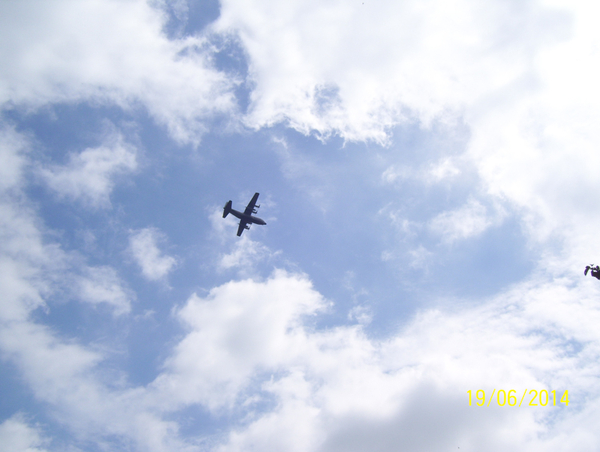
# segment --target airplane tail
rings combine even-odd
[[[223,214],[223,218],[227,217],[227,215],[231,212],[232,200],[228,201],[224,207]]]

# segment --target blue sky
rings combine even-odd
[[[600,282],[582,273],[600,254],[597,238],[600,98],[596,6],[590,2],[330,1],[59,0],[46,2],[2,2],[0,11],[0,443],[6,451],[396,451],[586,451],[599,449]],[[568,392],[569,406],[469,407],[467,390]],[[236,238],[236,219],[220,215],[228,199],[240,210],[259,191],[259,216],[267,221]]]

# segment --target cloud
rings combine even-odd
[[[38,308],[43,308],[48,314],[53,307],[52,300],[64,290],[75,295],[81,301],[112,304],[116,313],[128,312],[129,308],[129,294],[123,289],[115,271],[109,267],[89,267],[84,264],[82,273],[73,264],[80,261],[45,238],[46,231],[22,191],[24,179],[18,172],[28,165],[26,140],[14,133],[0,134],[0,145],[9,162],[21,162],[14,166],[16,173],[0,194],[0,355],[17,369],[15,376],[35,399],[53,407],[52,418],[76,432],[76,439],[91,440],[96,444],[109,443],[114,436],[133,438],[146,450],[185,450],[187,445],[173,438],[172,425],[145,411],[141,402],[122,389],[114,378],[115,373],[102,366],[105,356],[74,339],[57,332],[51,327],[35,320]],[[46,438],[38,427],[32,427],[19,414],[0,424],[1,445],[12,445],[18,450],[45,450]],[[146,429],[152,429],[151,436]]]
[[[6,452],[42,452],[47,450],[44,446],[48,443],[41,431],[36,427],[31,427],[24,419],[23,415],[15,415],[0,424],[0,444],[2,444],[2,450]]]
[[[220,256],[218,264],[218,268],[222,270],[237,269],[240,276],[249,276],[256,272],[257,267],[261,262],[272,258],[281,252],[273,252],[266,246],[257,241],[250,240],[247,235],[243,235],[241,238],[233,237],[237,240],[233,243],[231,252]]]
[[[389,450],[401,442],[410,450],[429,450],[458,445],[488,452],[510,448],[517,451],[594,450],[600,442],[594,426],[600,401],[593,384],[599,363],[597,288],[590,279],[549,281],[543,274],[477,306],[456,304],[452,308],[423,310],[403,327],[384,338],[370,338],[361,325],[316,329],[310,319],[328,309],[328,303],[305,275],[276,271],[266,280],[232,281],[214,288],[204,297],[193,295],[174,313],[187,332],[174,347],[157,379],[147,386],[129,387],[113,380],[103,356],[83,345],[60,339],[48,328],[24,318],[0,323],[0,345],[4,357],[16,364],[36,398],[52,405],[57,417],[79,435],[110,447],[130,441],[143,450],[194,450],[194,446],[184,438],[173,416],[185,407],[204,406],[215,419],[227,412],[237,420],[218,437],[209,437],[214,450],[239,451],[251,449],[292,451],[347,450]],[[524,389],[570,390],[571,406],[524,409],[468,406],[467,389]],[[20,292],[12,301],[28,313],[34,308]],[[22,274],[23,285],[37,291],[26,273]],[[29,268],[22,262],[19,271]]]
[[[600,314],[595,302],[597,286],[529,281],[479,307],[457,305],[452,309],[423,311],[401,329],[384,339],[368,338],[361,326],[341,326],[319,331],[311,327],[310,317],[322,312],[328,305],[305,276],[278,271],[265,281],[233,281],[215,288],[205,297],[193,296],[175,313],[188,332],[174,348],[160,376],[148,388],[110,389],[98,380],[99,357],[80,346],[66,344],[48,334],[48,329],[26,324],[3,327],[0,344],[4,354],[16,359],[37,397],[56,406],[62,420],[88,438],[92,435],[103,443],[109,435],[130,439],[146,450],[193,449],[179,437],[177,423],[160,419],[175,410],[198,404],[209,408],[216,417],[225,410],[241,420],[211,449],[225,451],[276,448],[283,451],[364,450],[387,451],[401,443],[408,450],[422,451],[453,446],[493,452],[508,448],[519,451],[586,450],[597,448],[600,439],[593,429],[600,401],[592,383],[598,371],[597,324]],[[483,389],[489,394],[492,389],[555,389],[559,395],[568,388],[571,401],[569,407],[469,407],[467,390]]]
[[[383,177],[388,181],[417,176],[432,182],[454,179],[463,164],[474,168],[478,178],[477,197],[482,200],[512,204],[522,216],[524,228],[532,242],[539,244],[558,234],[564,242],[563,254],[576,253],[581,260],[594,235],[599,213],[593,200],[598,188],[599,161],[596,150],[600,142],[597,79],[600,72],[597,55],[598,42],[588,2],[513,2],[491,1],[483,9],[478,2],[462,0],[451,5],[438,0],[397,2],[387,1],[346,3],[293,1],[289,2],[224,0],[214,31],[237,33],[249,59],[249,76],[254,84],[246,124],[257,129],[281,122],[303,133],[326,137],[337,134],[346,140],[390,143],[393,128],[399,124],[416,124],[424,131],[432,130],[432,124],[464,124],[470,138],[465,144],[460,166],[443,154],[438,165],[419,171],[391,168]],[[471,208],[471,233],[483,229],[486,221]],[[456,237],[469,232],[455,229]]]
[[[244,236],[232,246],[234,247],[232,252],[228,254],[224,254],[219,261],[219,268],[224,269],[238,268],[242,269],[255,266],[260,261],[271,255],[270,250],[265,246]]]
[[[255,84],[248,124],[259,128],[282,120],[303,133],[315,132],[322,135],[337,134],[349,140],[371,140],[387,143],[389,129],[397,123],[416,118],[426,124],[436,117],[452,117],[491,92],[510,83],[529,71],[530,53],[558,39],[551,39],[557,29],[562,32],[568,22],[554,10],[529,2],[524,5],[493,2],[484,9],[475,2],[464,0],[448,5],[442,1],[355,3],[293,1],[282,4],[272,1],[241,2],[237,0],[227,0],[222,3],[221,15],[215,26],[215,30],[232,30],[237,32],[251,60],[251,76]],[[550,36],[550,23],[554,30]]]
[[[222,217],[222,211],[214,210],[209,217],[212,233],[218,237],[222,244],[226,244],[230,247],[230,252],[221,252],[216,258],[216,265],[218,269],[222,271],[229,270],[237,270],[238,276],[244,278],[256,275],[259,264],[263,262],[268,261],[281,254],[280,251],[273,251],[268,247],[258,241],[252,240],[246,230],[240,238],[236,236],[237,225],[235,217],[229,216],[225,221]],[[259,228],[260,226],[254,225],[253,228]]]
[[[131,312],[131,307],[130,300],[135,296],[123,287],[123,283],[114,268],[106,266],[101,267],[86,267],[85,276],[80,277],[78,281],[80,289],[75,291],[79,300],[93,304],[106,303],[113,306],[115,315],[119,315]]]
[[[0,127],[0,161],[3,163],[0,166],[0,190],[5,190],[16,186],[20,183],[24,167],[26,160],[22,153],[29,146],[28,141],[25,136],[16,132],[12,127],[2,124]]]
[[[429,222],[429,228],[434,232],[442,237],[445,242],[451,243],[457,240],[465,239],[476,236],[484,232],[487,228],[501,220],[502,215],[496,215],[497,219],[492,217],[481,203],[474,199],[469,199],[465,205],[456,210],[442,213],[438,215]]]
[[[29,321],[0,324],[0,348],[5,359],[9,359],[19,371],[19,376],[37,399],[52,407],[52,417],[75,433],[72,439],[73,443],[91,443],[114,450],[122,448],[124,443],[133,444],[140,450],[158,451],[179,450],[198,450],[178,439],[176,423],[164,419],[147,408],[143,388],[127,389],[103,363],[105,357],[83,345],[59,338],[48,328]]]
[[[307,277],[279,270],[263,283],[250,280],[234,281],[212,289],[206,298],[201,298],[194,294],[176,314],[188,331],[186,337],[176,346],[173,355],[165,362],[166,370],[153,384],[169,404],[185,404],[200,403],[214,410],[231,406],[256,372],[280,367],[302,349],[306,339],[302,321],[305,316],[317,314],[327,306],[325,300],[315,291]]]
[[[52,328],[34,320],[37,308],[44,307],[48,313],[53,307],[48,300],[65,284],[76,282],[76,287],[70,289],[82,301],[95,304],[107,303],[113,306],[116,314],[129,312],[129,295],[123,288],[114,270],[109,267],[89,267],[82,277],[70,268],[68,256],[55,245],[43,243],[40,231],[34,226],[36,218],[9,204],[14,211],[10,217],[0,215],[4,221],[0,228],[0,300],[0,355],[17,369],[18,379],[36,399],[52,407],[52,417],[76,432],[76,437],[86,441],[111,444],[115,437],[133,439],[145,450],[184,450],[187,446],[174,438],[172,423],[161,420],[143,408],[143,403],[136,394],[128,394],[115,374],[103,361],[106,357],[74,338],[66,337]],[[13,435],[8,439],[24,445],[27,437],[31,448],[39,445],[34,432],[22,425],[9,422],[0,434]],[[3,203],[0,207],[6,213],[8,208]]]
[[[367,325],[371,322],[373,318],[373,314],[372,310],[370,306],[358,305],[349,310],[348,317],[349,320],[354,320],[358,323],[362,325]]]
[[[160,405],[174,408],[199,403],[218,416],[225,412],[243,418],[216,451],[239,451],[252,449],[289,451],[364,450],[388,451],[401,445],[407,450],[424,451],[458,446],[491,452],[500,450],[535,451],[559,450],[569,444],[581,444],[579,451],[597,447],[600,440],[593,427],[595,417],[584,417],[600,409],[600,396],[591,383],[598,370],[597,324],[600,314],[596,301],[597,287],[570,281],[545,282],[543,278],[529,280],[479,306],[459,304],[447,309],[425,309],[403,327],[383,339],[370,338],[359,324],[315,330],[306,319],[325,310],[326,303],[304,276],[277,271],[267,281],[233,281],[213,289],[206,297],[192,296],[176,315],[189,329],[166,362],[165,370],[151,386]],[[481,407],[468,405],[468,392],[484,388],[489,397],[493,391],[515,389],[520,396],[527,390],[555,390],[560,397],[568,389],[571,399],[569,406],[528,407]],[[569,428],[581,421],[585,428]]]
[[[94,208],[106,208],[110,206],[110,194],[115,184],[114,180],[117,176],[134,171],[137,167],[136,151],[134,147],[124,141],[123,136],[113,131],[107,138],[102,146],[95,148],[88,148],[78,154],[70,154],[68,163],[63,166],[56,165],[40,168],[39,173],[50,188],[61,196],[82,202]]]
[[[214,115],[235,110],[235,102],[231,91],[236,82],[213,68],[210,44],[206,38],[196,37],[169,40],[163,32],[167,15],[144,0],[121,1],[115,0],[82,2],[62,0],[57,2],[40,4],[36,2],[25,1],[0,5],[0,40],[3,44],[0,53],[0,104],[3,108],[17,106],[33,109],[54,103],[88,101],[104,104],[115,104],[127,109],[135,108],[141,104],[159,124],[166,126],[174,138],[183,143],[198,143],[206,128],[204,122]]]
[[[113,306],[116,314],[129,312],[132,295],[125,289],[115,270],[108,266],[98,267],[89,267],[73,254],[67,252],[57,243],[49,242],[44,239],[45,231],[34,209],[26,200],[22,192],[25,181],[23,170],[31,164],[26,155],[29,149],[29,142],[25,137],[11,129],[4,129],[0,136],[0,148],[6,162],[6,167],[14,171],[9,178],[5,179],[0,191],[0,290],[3,295],[3,302],[0,306],[0,318],[7,320],[25,320],[32,311],[40,307],[47,309],[46,299],[61,289],[75,296],[78,300],[95,304],[100,303],[107,303]]]
[[[14,171],[0,185],[0,291],[2,298],[0,305],[0,318],[4,321],[23,320],[30,311],[45,305],[44,296],[50,289],[53,280],[48,276],[51,268],[58,270],[65,266],[65,256],[59,248],[53,245],[46,245],[38,228],[36,214],[24,198],[22,191],[24,183],[24,169],[29,163],[25,155],[28,150],[28,143],[25,137],[10,129],[5,128],[0,135],[0,147],[7,169]]]
[[[401,166],[393,165],[389,167],[383,172],[381,177],[383,182],[393,185],[398,182],[412,179],[430,184],[434,184],[453,179],[460,175],[461,171],[457,166],[455,160],[449,157],[442,157],[438,162],[429,163],[423,168],[415,169],[408,166]]]
[[[159,241],[164,240],[164,235],[157,228],[146,228],[136,231],[131,231],[129,241],[129,250],[140,267],[145,278],[155,281],[165,278],[168,274],[175,266],[177,262],[175,258],[167,255],[163,255],[157,245]]]
[[[454,241],[474,237],[495,222],[487,206],[500,199],[518,207],[534,243],[561,236],[564,250],[550,250],[528,279],[491,298],[473,301],[439,300],[439,308],[424,310],[385,337],[371,337],[362,324],[317,328],[310,319],[326,311],[328,304],[306,275],[276,271],[270,277],[231,281],[212,288],[206,295],[194,295],[172,312],[185,329],[154,383],[136,386],[114,376],[111,364],[104,355],[33,320],[35,309],[46,306],[57,277],[73,280],[67,253],[47,241],[34,209],[14,193],[24,184],[26,139],[8,127],[0,135],[0,156],[7,163],[0,179],[0,348],[36,399],[51,406],[51,415],[81,438],[105,449],[190,450],[206,439],[216,451],[438,450],[453,447],[490,452],[505,450],[536,452],[597,450],[600,446],[597,422],[600,415],[597,281],[571,272],[583,258],[597,254],[598,122],[596,15],[587,2],[571,2],[558,12],[533,2],[490,2],[483,8],[475,2],[345,2],[242,2],[225,0],[216,30],[236,30],[248,53],[252,80],[256,83],[247,124],[259,128],[283,121],[301,132],[386,143],[395,124],[416,119],[426,129],[433,119],[450,121],[461,114],[472,131],[466,154],[476,165],[483,188],[462,207],[439,215],[430,222],[431,230]],[[54,102],[93,99],[129,107],[139,102],[181,142],[198,141],[207,118],[231,108],[230,82],[210,68],[201,38],[168,41],[160,31],[164,20],[144,2],[47,2],[33,8],[26,2],[3,2],[0,16],[3,45],[0,93],[3,104],[36,107]],[[61,195],[97,206],[107,206],[116,173],[134,170],[135,153],[125,146],[87,149],[64,165],[46,168],[46,181]],[[571,404],[554,407],[468,407],[467,390],[569,389]],[[115,271],[102,265],[83,273],[82,300],[111,303],[118,312],[130,306]],[[199,407],[214,419],[234,419],[217,433],[187,439],[185,408]],[[149,231],[138,260],[151,277],[168,274],[173,262],[158,250],[156,232]],[[17,416],[0,425],[0,432],[28,447],[44,447],[42,433]],[[430,168],[431,179],[450,179],[457,173],[452,163]],[[220,261],[231,268],[245,264],[238,248]],[[430,252],[417,246],[412,264],[419,267]],[[415,225],[406,219],[402,224],[407,235]]]

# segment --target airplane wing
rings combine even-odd
[[[257,200],[259,196],[259,193],[255,193],[253,197],[247,206],[243,214],[250,215],[253,213],[257,213],[254,210],[256,203]]]
[[[241,220],[238,227],[237,235],[238,237],[241,236],[241,235],[244,230],[245,229],[249,229],[248,225],[247,227],[247,222]]]

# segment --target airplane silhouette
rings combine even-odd
[[[594,268],[594,264],[592,264],[585,267],[584,275],[587,275],[588,271],[591,270],[591,275],[596,278],[600,280],[600,268],[599,266],[595,266]]]
[[[231,208],[233,202],[229,200],[224,207],[223,218],[225,218],[230,213],[241,220],[238,227],[237,236],[239,237],[245,229],[250,229],[250,226],[247,224],[253,224],[266,225],[266,222],[260,218],[251,215],[258,212],[256,209],[260,207],[260,205],[255,205],[260,193],[255,193],[253,197],[249,203],[246,207],[243,213]]]

